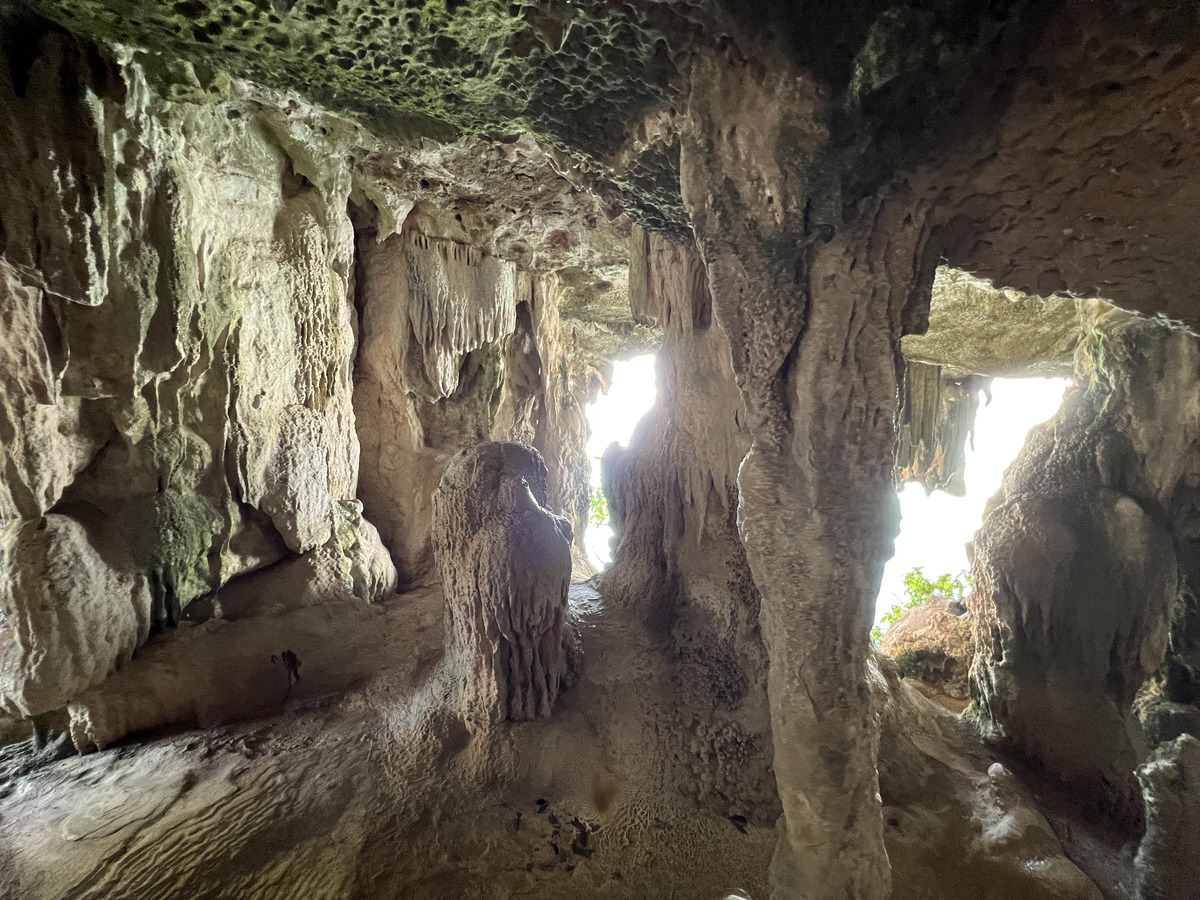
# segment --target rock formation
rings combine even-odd
[[[1136,866],[1138,875],[1136,900],[1182,900],[1195,895],[1199,871],[1194,849],[1194,837],[1200,827],[1200,742],[1189,734],[1160,747],[1138,771],[1147,811],[1147,830],[1138,851]]]
[[[135,649],[145,641],[150,628],[151,600],[150,583],[120,546],[107,548],[108,557],[96,549],[84,524],[67,516],[51,514],[36,522],[11,522],[0,534],[0,557],[5,565],[0,577],[0,619],[5,626],[0,632],[0,701],[8,711],[31,717],[62,709],[76,694],[97,685],[130,660]]]
[[[629,448],[610,447],[601,464],[616,543],[613,565],[599,578],[605,596],[653,628],[678,664],[677,690],[692,701],[676,724],[684,752],[697,776],[696,798],[714,808],[769,820],[779,814],[771,774],[770,725],[765,693],[766,659],[759,622],[761,601],[737,529],[737,468],[749,444],[743,407],[730,362],[729,340],[714,318],[704,266],[694,246],[635,229],[631,243],[630,300],[635,316],[662,325],[663,339],[657,357],[657,401],[638,427]]]
[[[742,893],[781,900],[1011,896],[1090,899],[1176,889],[1192,742],[1200,699],[1200,346],[1195,335],[1200,158],[1192,131],[1200,23],[1191,5],[1125,0],[866,2],[377,0],[0,0],[0,741],[0,895],[9,896],[620,897]],[[979,385],[992,376],[1070,371],[1078,385],[1010,471],[977,539],[972,705],[960,719],[925,699],[870,644],[871,611],[897,526],[896,478],[956,490]],[[658,349],[659,399],[629,446],[603,463],[617,544],[613,567],[592,583],[582,555],[590,486],[585,411],[621,356]],[[969,652],[956,619],[953,659]]]
[[[986,389],[990,379],[973,374],[961,375],[933,366],[909,360],[905,366],[896,454],[896,482],[901,483],[914,482],[922,485],[928,493],[936,488],[961,497],[966,491],[965,475],[966,449],[971,437],[981,389]]]
[[[975,655],[975,646],[966,609],[957,602],[935,596],[929,602],[905,611],[888,629],[880,643],[880,649],[895,660],[899,672],[923,695],[955,712],[963,712],[969,701],[968,671]]]
[[[1101,317],[1078,354],[1076,377],[1079,386],[1068,395],[1059,417],[1034,431],[1021,455],[1009,470],[976,541],[976,589],[971,603],[979,641],[973,692],[988,730],[1065,781],[1077,782],[1100,807],[1112,804],[1136,820],[1141,814],[1132,773],[1138,761],[1128,722],[1137,692],[1168,657],[1172,617],[1184,615],[1177,598],[1195,576],[1185,564],[1191,539],[1178,518],[1192,491],[1200,434],[1192,402],[1200,344],[1191,332],[1115,310]]]
[[[512,443],[484,443],[453,457],[433,497],[434,544],[446,597],[447,659],[460,688],[468,720],[482,724],[547,717],[567,677],[567,655],[571,634],[567,619],[567,593],[571,577],[571,523],[547,509],[546,466],[535,449]]]

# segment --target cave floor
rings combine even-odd
[[[441,656],[443,599],[439,588],[421,589],[342,617],[340,637],[325,650],[305,643],[301,681],[289,692],[280,669],[269,664],[270,647],[302,646],[313,610],[178,629],[163,638],[174,647],[147,648],[112,696],[133,706],[144,679],[163,681],[155,666],[208,660],[209,670],[172,671],[191,712],[172,731],[138,732],[95,752],[76,756],[65,736],[39,755],[29,742],[0,749],[0,897],[18,900],[201,898],[613,898],[721,898],[736,890],[762,899],[776,834],[770,767],[754,774],[751,756],[720,759],[711,728],[715,701],[670,647],[670,638],[605,601],[589,582],[571,588],[571,607],[583,651],[578,680],[558,699],[551,719],[472,729],[455,711],[451,673]],[[897,900],[1035,900],[1098,900],[1095,885],[1062,856],[1062,849],[1102,885],[1109,900],[1126,900],[1129,854],[1020,772],[999,769],[958,718],[896,682],[881,749],[888,845]],[[258,691],[275,704],[272,715],[237,724],[206,721],[210,709],[229,706],[229,697],[255,686],[266,672],[279,682]],[[344,691],[325,691],[334,659],[340,671],[371,671]],[[1034,795],[1050,822],[1033,809]]]
[[[513,724],[474,736],[447,710],[439,667],[396,666],[338,699],[308,698],[270,720],[126,741],[98,752],[32,766],[29,743],[6,751],[0,776],[0,889],[11,898],[310,898],[707,897],[738,889],[763,897],[775,829],[703,809],[676,788],[672,754],[661,752],[668,690],[650,634],[601,611],[600,597],[584,585],[575,587],[572,601],[582,608],[584,655],[593,662],[547,721]],[[440,592],[409,594],[388,615],[421,619],[413,603],[440,610]],[[427,639],[440,635],[437,616],[425,616]]]

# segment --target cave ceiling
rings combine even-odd
[[[1189,137],[1199,86],[1197,4],[1139,0],[1052,2],[929,0],[899,4],[810,2],[498,2],[494,0],[119,0],[29,0],[28,6],[72,31],[189,61],[204,70],[229,71],[359,120],[384,139],[505,142],[530,134],[552,154],[554,168],[645,227],[678,237],[690,228],[678,191],[680,113],[691,60],[705,53],[738,53],[796,67],[821,85],[823,105],[812,113],[829,135],[821,151],[800,163],[807,201],[805,241],[819,245],[849,221],[863,199],[900,180],[916,205],[933,209],[934,250],[945,261],[1006,287],[1047,295],[1101,296],[1123,305],[1196,323],[1200,305],[1193,297],[1200,270],[1192,249],[1200,238],[1193,211],[1200,202],[1200,164]]]
[[[611,2],[598,0],[508,3],[497,0],[234,0],[30,0],[30,7],[73,31],[162,52],[300,94],[327,109],[358,116],[383,136],[427,136],[448,142],[469,133],[504,140],[524,132],[567,152],[598,188],[622,196],[641,223],[669,233],[687,227],[678,192],[678,141],[662,114],[677,102],[679,83],[691,55],[741,42],[763,43],[817,76],[834,99],[825,113],[833,139],[828,153],[807,174],[816,187],[814,233],[820,237],[836,226],[844,199],[865,196],[903,161],[913,161],[932,141],[943,113],[961,108],[973,78],[1005,44],[1006,37],[1038,28],[1050,5],[1007,0],[986,4],[949,0],[896,5],[880,2],[713,3],[690,0]]]

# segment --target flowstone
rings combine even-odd
[[[433,498],[434,547],[446,595],[447,656],[468,719],[483,723],[548,717],[567,674],[567,597],[570,584],[572,531],[569,521],[547,509],[547,470],[540,454],[529,446],[507,442],[491,442],[460,452],[450,463]]]

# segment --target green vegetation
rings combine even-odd
[[[589,521],[594,524],[604,524],[608,522],[610,513],[607,500],[602,490],[598,487],[593,489],[589,499]]]
[[[958,576],[943,574],[933,581],[926,578],[920,566],[909,571],[904,578],[906,598],[902,603],[894,605],[871,631],[872,640],[876,643],[880,642],[887,629],[897,622],[905,611],[926,604],[933,596],[940,596],[957,601],[962,601],[967,587],[973,580],[969,574],[961,571]]]

